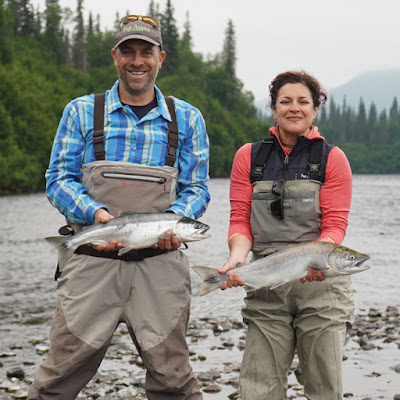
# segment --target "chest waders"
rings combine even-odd
[[[251,218],[250,222],[254,240],[252,250],[255,257],[268,255],[289,244],[294,243],[314,240],[318,238],[320,231],[321,212],[319,202],[319,192],[325,176],[325,163],[323,159],[324,142],[322,140],[304,141],[300,142],[300,151],[293,150],[293,155],[285,156],[277,151],[276,144],[272,138],[253,144],[252,152],[251,181],[253,185],[253,190],[251,206]],[[271,206],[278,201],[281,202],[282,213],[284,213],[284,218],[278,218],[271,213]],[[274,193],[272,187],[277,180],[282,182],[280,194]],[[326,148],[325,153],[331,149]]]
[[[297,350],[305,383],[305,394],[308,400],[341,400],[343,395],[342,382],[342,351],[347,325],[353,321],[354,308],[350,278],[346,277],[329,278],[322,282],[295,282],[288,293],[285,287],[272,290],[265,288],[248,292],[242,314],[248,330],[240,377],[241,396],[247,400],[258,400],[263,398],[282,400],[287,398],[288,374],[294,355]],[[252,249],[254,258],[264,257],[289,244],[315,240],[319,237],[321,224],[320,189],[325,180],[325,172],[328,155],[332,148],[322,140],[300,139],[290,154],[286,157],[276,139],[253,143],[251,153],[251,180],[253,187],[251,206],[251,227],[254,240]]]
[[[82,184],[86,187],[91,198],[106,206],[111,215],[117,216],[125,212],[152,213],[162,212],[170,206],[176,198],[176,191],[177,179],[179,171],[174,167],[179,139],[177,120],[172,100],[168,97],[165,98],[172,120],[168,125],[168,143],[165,166],[150,166],[125,162],[105,161],[106,156],[104,136],[104,121],[105,93],[95,95],[93,126],[93,142],[95,161],[82,166]],[[96,250],[91,245],[84,245],[77,248],[76,253],[97,257],[119,259],[127,261],[140,261],[146,258],[164,254],[165,250],[150,248],[130,251],[122,256],[117,255],[118,251],[101,252]],[[72,232],[79,232],[84,226],[68,221],[67,227],[60,228],[60,234],[68,235]],[[57,265],[55,281],[62,275],[58,264]]]
[[[128,253],[127,257],[121,257],[105,252],[97,252],[86,245],[75,253],[63,269],[57,283],[58,304],[50,334],[50,350],[47,358],[37,372],[28,396],[29,400],[74,399],[96,372],[111,342],[112,337],[120,322],[125,322],[129,333],[146,367],[146,393],[149,400],[183,399],[201,400],[202,396],[189,362],[189,352],[186,340],[186,333],[190,310],[191,287],[188,260],[181,250],[167,251],[151,248]],[[95,95],[95,104],[93,138],[96,160],[82,167],[82,182],[87,188],[90,196],[107,207],[112,216],[127,211],[150,213],[165,211],[175,199],[178,171],[174,166],[178,147],[178,128],[172,100],[165,98],[173,121],[168,126],[168,146],[165,166],[157,167],[120,162],[106,161],[106,144],[104,136],[104,95]],[[74,231],[81,229],[79,225],[73,224]]]

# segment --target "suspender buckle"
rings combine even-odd
[[[263,167],[261,166],[255,166],[253,173],[253,175],[259,177],[257,176],[262,176],[263,174]]]
[[[309,163],[309,174],[311,178],[316,179],[320,177],[321,177],[321,173],[320,168],[321,164],[317,164]]]
[[[176,159],[177,149],[176,147],[168,146],[166,157],[167,158],[176,160],[174,159]]]
[[[104,140],[104,136],[102,134],[103,131],[94,131],[93,133],[93,137],[92,139],[93,145],[98,144],[102,144]]]

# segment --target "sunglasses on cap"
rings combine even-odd
[[[134,22],[138,20],[142,20],[145,23],[158,28],[160,32],[161,30],[160,25],[158,21],[154,18],[149,16],[135,15],[130,15],[123,17],[120,21],[118,28],[118,30],[120,29],[121,25],[123,25],[127,24],[131,22]]]
[[[278,196],[278,199],[277,199],[272,202],[270,206],[271,210],[271,214],[276,217],[279,218],[283,219],[284,217],[283,202],[283,197],[282,199],[284,186],[285,181],[282,179],[274,182],[272,186],[271,191],[275,196]]]

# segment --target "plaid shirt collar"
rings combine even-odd
[[[158,106],[157,108],[157,112],[152,112],[147,116],[150,118],[144,117],[147,119],[152,119],[161,115],[165,119],[170,122],[173,120],[169,112],[165,99],[163,95],[156,85],[154,86],[156,94]],[[106,106],[109,114],[110,114],[123,107],[123,106],[120,100],[118,92],[119,81],[118,79],[108,93],[108,95],[106,98]]]

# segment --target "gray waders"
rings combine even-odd
[[[36,373],[28,396],[29,400],[73,400],[95,374],[104,356],[119,323],[124,321],[147,370],[145,388],[149,400],[201,400],[202,396],[189,362],[189,353],[185,337],[189,318],[191,293],[191,288],[188,258],[179,250],[160,253],[148,249],[146,258],[131,257],[137,261],[126,261],[119,259],[104,258],[104,253],[94,257],[76,253],[63,269],[57,283],[58,302],[50,333],[50,349],[47,357]],[[112,216],[122,211],[151,212],[163,212],[175,200],[178,171],[173,167],[178,141],[176,118],[173,113],[174,127],[169,126],[169,143],[166,165],[162,167],[152,167],[119,162],[104,161],[104,135],[98,134],[105,115],[95,107],[95,120],[97,115],[98,123],[94,130],[96,161],[83,166],[83,184],[88,188],[90,196],[107,207]],[[74,230],[81,228],[75,224]]]

